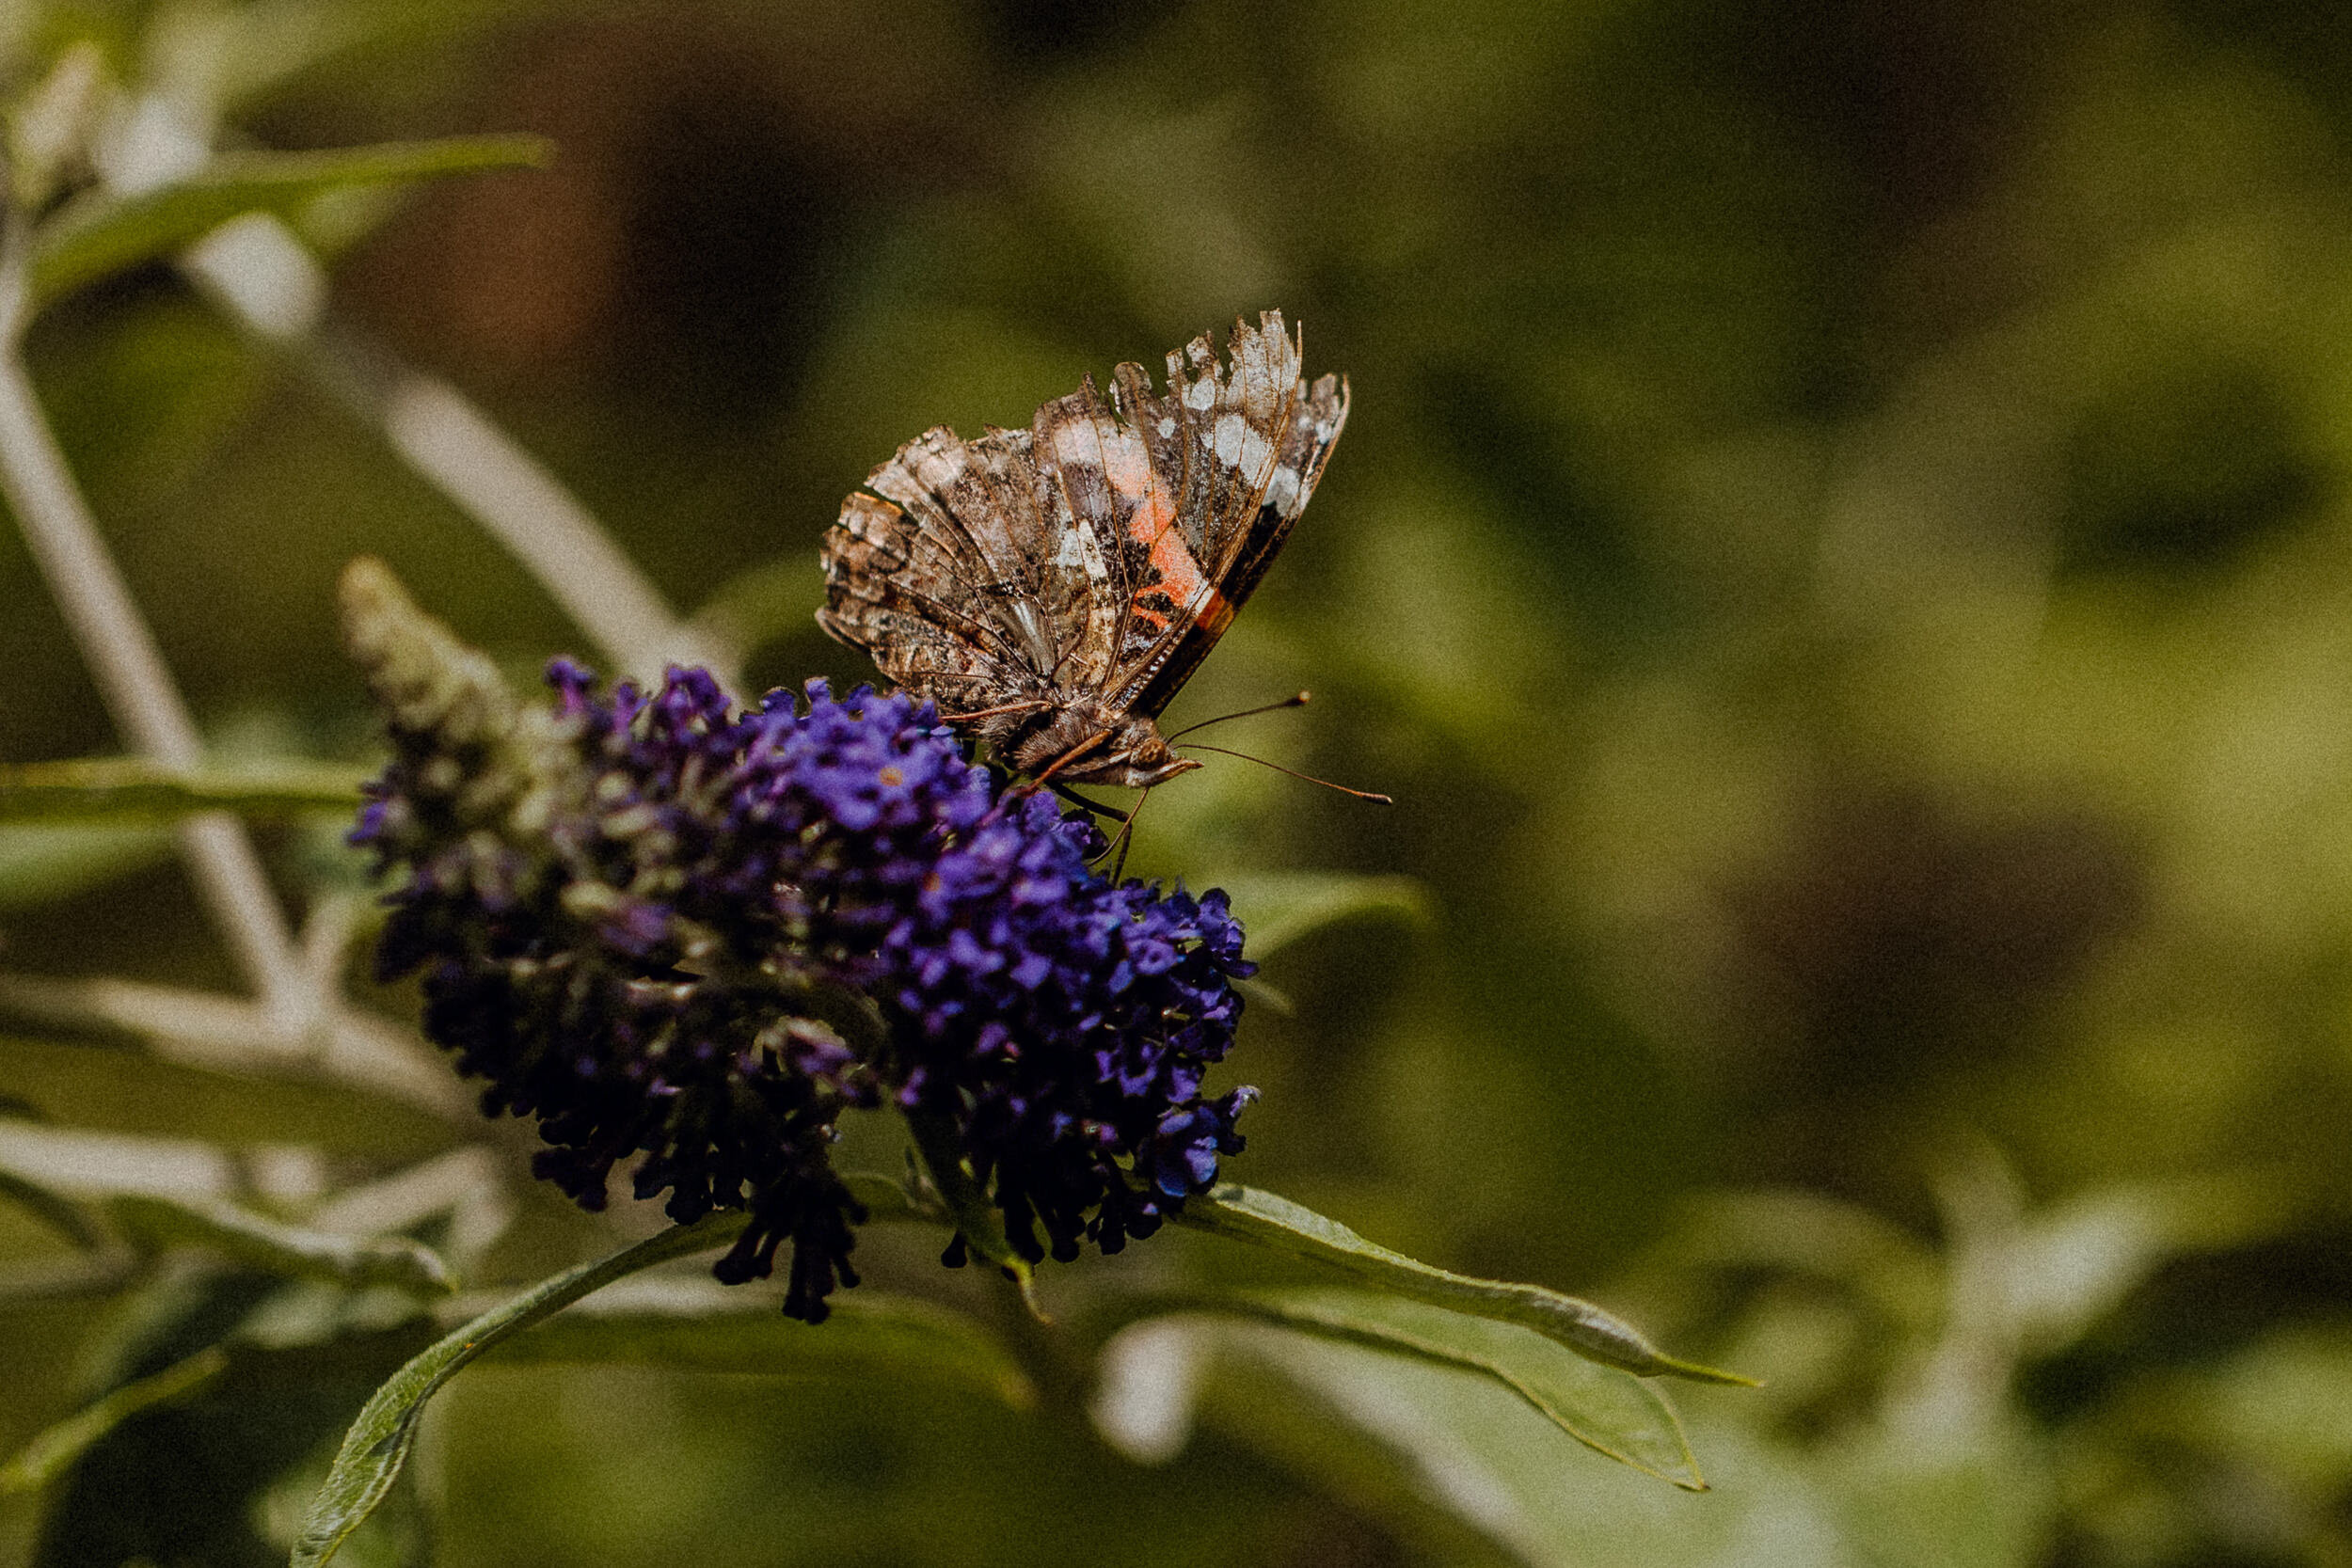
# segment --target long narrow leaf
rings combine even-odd
[[[70,1466],[79,1456],[134,1415],[192,1396],[216,1380],[228,1368],[227,1352],[212,1345],[171,1366],[117,1388],[86,1408],[40,1432],[0,1470],[0,1494],[37,1490]]]
[[[36,309],[96,279],[179,250],[230,219],[253,211],[286,213],[325,193],[343,188],[546,163],[551,150],[543,137],[490,135],[309,152],[258,152],[224,155],[192,179],[131,198],[96,190],[68,205],[34,235],[30,263],[31,293]]]
[[[1204,1300],[1205,1309],[1250,1317],[1321,1338],[1348,1341],[1479,1371],[1512,1390],[1570,1435],[1597,1452],[1692,1491],[1707,1489],[1677,1417],[1660,1390],[1625,1371],[1601,1366],[1535,1331],[1378,1291],[1327,1289],[1239,1291]]]
[[[474,1114],[470,1097],[453,1074],[432,1058],[423,1044],[375,1015],[355,1008],[340,1009],[322,1035],[290,1031],[263,1006],[248,999],[105,976],[64,978],[0,974],[0,1030],[61,1031],[94,1043],[134,1044],[167,1061],[203,1070],[258,1075],[310,1084],[328,1082],[385,1096],[471,1127]]]
[[[289,1226],[220,1199],[127,1196],[115,1198],[107,1206],[125,1232],[151,1244],[190,1244],[204,1247],[257,1268],[294,1277],[316,1278],[353,1287],[388,1285],[418,1294],[445,1294],[453,1288],[448,1269],[437,1255],[418,1242],[400,1236],[353,1236]]]
[[[228,1151],[209,1143],[54,1126],[11,1119],[0,1122],[0,1172],[68,1198],[109,1198],[132,1194],[183,1200],[223,1196],[235,1187],[235,1165]]]
[[[62,1195],[5,1169],[0,1169],[0,1197],[17,1204],[76,1246],[87,1251],[103,1249],[108,1242],[104,1233],[76,1203]]]
[[[111,1248],[103,1251],[45,1256],[30,1260],[0,1267],[0,1307],[94,1297],[123,1290],[143,1277],[142,1260],[126,1248]]]
[[[1194,1227],[1327,1265],[1398,1295],[1478,1317],[1524,1325],[1594,1361],[1643,1376],[1674,1375],[1703,1382],[1753,1386],[1754,1380],[1666,1355],[1630,1324],[1589,1302],[1535,1285],[1481,1279],[1436,1268],[1373,1243],[1339,1223],[1272,1194],[1227,1182],[1186,1203],[1178,1220]]]
[[[175,842],[167,830],[152,827],[86,828],[55,826],[12,826],[0,829],[0,913],[56,902],[170,859]]]
[[[906,1119],[926,1168],[964,1243],[979,1258],[997,1266],[1014,1281],[1030,1311],[1043,1320],[1032,1293],[1033,1272],[1027,1261],[1012,1249],[998,1211],[992,1206],[958,1148],[952,1131],[941,1116],[910,1111]]]
[[[432,1250],[405,1237],[347,1234],[295,1227],[241,1207],[227,1196],[233,1185],[233,1166],[226,1151],[208,1144],[63,1128],[13,1120],[0,1123],[0,1193],[29,1204],[87,1247],[104,1239],[73,1227],[84,1221],[75,1200],[99,1200],[119,1232],[149,1249],[185,1244],[207,1248],[264,1271],[355,1287],[388,1285],[423,1295],[445,1293],[452,1288],[447,1268]]]
[[[119,826],[160,824],[200,812],[227,809],[249,815],[282,816],[308,811],[349,811],[360,803],[359,775],[348,767],[294,762],[261,767],[178,769],[142,758],[125,756],[0,767],[0,822]]]
[[[598,1260],[564,1272],[458,1328],[406,1363],[373,1395],[347,1433],[325,1483],[310,1504],[292,1555],[293,1568],[319,1568],[380,1504],[402,1470],[413,1444],[419,1420],[429,1400],[460,1370],[491,1350],[605,1285],[644,1269],[728,1242],[748,1221],[740,1212],[723,1212],[669,1230]]]

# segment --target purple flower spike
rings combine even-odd
[[[717,1209],[747,1210],[752,1220],[715,1272],[730,1283],[767,1275],[790,1242],[787,1312],[816,1323],[833,1289],[857,1282],[848,1259],[864,1212],[829,1164],[835,1121],[847,1108],[889,1102],[948,1121],[1024,1257],[1072,1259],[1088,1241],[1108,1253],[1152,1232],[1244,1146],[1233,1123],[1251,1091],[1202,1099],[1202,1075],[1228,1053],[1242,1003],[1232,983],[1252,972],[1223,898],[1106,881],[1087,865],[1103,840],[1090,823],[974,764],[928,704],[862,687],[838,699],[822,681],[738,714],[707,671],[675,669],[650,697],[625,684],[601,695],[591,673],[565,659],[550,665],[551,707],[521,707],[487,664],[419,612],[377,567],[346,578],[346,625],[389,721],[394,753],[351,838],[405,875],[376,955],[383,978],[422,974],[425,1032],[484,1085],[485,1112],[535,1117],[545,1144],[535,1169],[587,1208],[601,1207],[614,1167],[633,1159],[633,1188],[687,1222]]]

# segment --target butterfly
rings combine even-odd
[[[1077,391],[1039,407],[1028,429],[988,428],[973,442],[939,426],[908,442],[867,478],[873,494],[851,493],[821,546],[828,601],[817,619],[830,636],[868,652],[888,677],[988,743],[998,758],[1037,779],[1147,789],[1201,765],[1172,751],[1155,722],[1255,590],[1312,493],[1348,415],[1345,379],[1326,373],[1310,388],[1299,372],[1303,345],[1270,310],[1254,329],[1237,320],[1222,365],[1206,333],[1167,357],[1167,389],[1156,394],[1142,365],[1117,366],[1107,407],[1090,373]]]

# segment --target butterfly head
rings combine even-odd
[[[1146,790],[1202,765],[1198,760],[1177,754],[1151,718],[1117,708],[1099,700],[1083,699],[1054,705],[1042,723],[1011,744],[1007,758],[1014,769],[1042,780]]]
[[[1073,770],[1073,783],[1081,776],[1086,781],[1116,787],[1148,789],[1203,765],[1196,759],[1177,755],[1150,719],[1133,716],[1120,724],[1099,753]]]

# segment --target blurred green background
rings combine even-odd
[[[572,487],[675,603],[759,606],[754,685],[870,673],[815,631],[818,536],[869,467],[928,424],[1022,423],[1038,402],[1266,306],[1304,325],[1308,372],[1346,372],[1356,404],[1324,485],[1260,595],[1173,711],[1179,722],[1313,688],[1311,708],[1237,724],[1220,741],[1399,800],[1381,811],[1222,758],[1154,799],[1135,868],[1189,879],[1325,867],[1419,878],[1430,919],[1343,926],[1280,956],[1231,1069],[1266,1091],[1233,1169],[1444,1265],[1579,1290],[1769,1386],[1682,1401],[1716,1493],[1687,1497],[1592,1458],[1531,1479],[1491,1431],[1438,1452],[1360,1418],[1284,1433],[1270,1376],[1236,1376],[1227,1415],[1168,1468],[1120,1459],[1078,1423],[920,1389],[818,1390],[645,1372],[485,1372],[441,1412],[438,1552],[450,1563],[1475,1562],[2352,1564],[2352,8],[2317,3],[1700,0],[563,5],[354,4],[355,39],[233,108],[232,139],[285,150],[514,128],[555,138],[554,166],[420,188],[350,235],[333,263],[335,321],[463,388]],[[27,351],[54,418],[175,672],[221,747],[362,758],[369,723],[331,622],[333,575],[356,552],[385,555],[433,610],[518,670],[584,641],[532,579],[306,376],[157,265],[74,297],[40,321]],[[436,1148],[433,1124],[31,1036],[0,1043],[0,1090],[87,1127],[326,1148],[355,1169]],[[0,911],[0,967],[237,988],[178,870],[154,861],[66,898]],[[120,744],[19,539],[0,531],[0,759],[104,754]],[[60,1417],[107,1313],[65,1302],[0,1311],[0,1442]],[[24,14],[26,60],[78,29],[155,71],[160,8],[57,6]],[[266,837],[292,903],[331,860],[330,838]],[[508,1272],[528,1278],[579,1227],[542,1199]],[[1179,1240],[1075,1271],[1220,1266]],[[34,1509],[0,1504],[0,1551],[30,1560]],[[1,1213],[0,1250],[37,1257],[46,1232]]]

